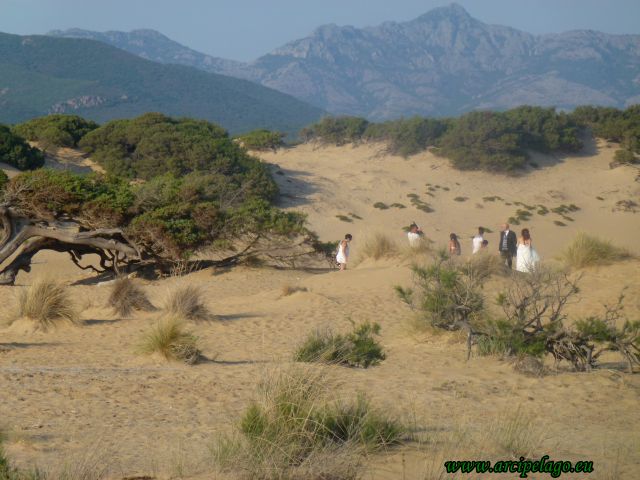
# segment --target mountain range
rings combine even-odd
[[[13,123],[50,113],[72,113],[101,122],[117,118],[133,117],[146,112],[155,111],[174,116],[186,116],[214,121],[234,133],[261,128],[267,128],[293,133],[320,118],[324,112],[291,96],[249,81],[207,72],[188,66],[159,63],[145,59],[101,42],[87,39],[58,38],[50,36],[22,36],[0,33],[0,122]]]
[[[347,114],[382,120],[417,114],[431,116],[456,115],[473,109],[505,109],[524,104],[547,106],[569,109],[582,104],[604,105],[621,107],[640,102],[640,35],[614,35],[588,30],[579,30],[556,34],[535,35],[504,26],[486,24],[474,18],[461,6],[453,4],[431,11],[409,22],[387,22],[375,27],[360,28],[331,25],[320,26],[308,37],[293,41],[249,63],[217,58],[192,50],[152,30],[98,33],[79,29],[50,32],[54,36],[92,38],[157,62],[187,65],[206,71],[246,79],[283,92],[335,114]]]

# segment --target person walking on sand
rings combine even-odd
[[[509,225],[505,223],[502,227],[502,230],[500,234],[500,238],[498,246],[501,257],[505,260],[505,264],[510,270],[512,267],[513,258],[517,253],[517,238],[515,232],[510,231]]]
[[[530,273],[535,269],[537,264],[539,261],[539,257],[532,245],[532,241],[529,230],[525,228],[521,231],[521,235],[518,241],[517,247],[516,268],[517,271],[525,273]]]
[[[472,244],[472,254],[475,254],[480,251],[483,246],[484,238],[483,236],[485,231],[483,227],[478,227],[478,233],[477,235],[473,237]]]
[[[346,270],[348,260],[349,256],[349,244],[352,239],[352,234],[346,234],[344,239],[339,243],[338,250],[336,257],[336,260],[339,265],[340,271]]]
[[[457,256],[461,255],[461,246],[457,236],[454,232],[450,234],[449,249],[449,254],[452,256],[457,255]]]

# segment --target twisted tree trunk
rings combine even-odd
[[[6,205],[0,205],[0,285],[13,285],[17,274],[21,270],[29,272],[33,256],[40,250],[51,250],[69,253],[74,263],[80,267],[80,261],[85,254],[96,254],[100,259],[100,267],[104,270],[111,268],[117,271],[119,266],[142,261],[140,250],[126,236],[121,229],[101,229],[87,230],[78,219],[68,218],[51,220],[42,218],[28,218]],[[99,271],[97,267],[81,267]]]

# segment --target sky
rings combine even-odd
[[[404,21],[412,19],[438,6],[447,5],[451,1],[431,0],[0,0],[0,32],[19,34],[42,34],[54,29],[80,28],[99,31],[149,28],[157,30],[177,41],[196,50],[216,56],[244,61],[252,60],[290,41],[307,36],[320,25],[332,23],[359,27],[377,25],[385,21]],[[613,33],[640,33],[640,0],[457,0],[474,17],[486,23],[506,25],[536,34],[558,32],[575,29],[590,29]]]

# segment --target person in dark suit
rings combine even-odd
[[[505,265],[512,269],[512,263],[513,259],[517,254],[517,238],[516,233],[509,230],[509,225],[505,223],[502,227],[502,230],[500,234],[500,238],[498,246],[501,257],[505,260]]]

